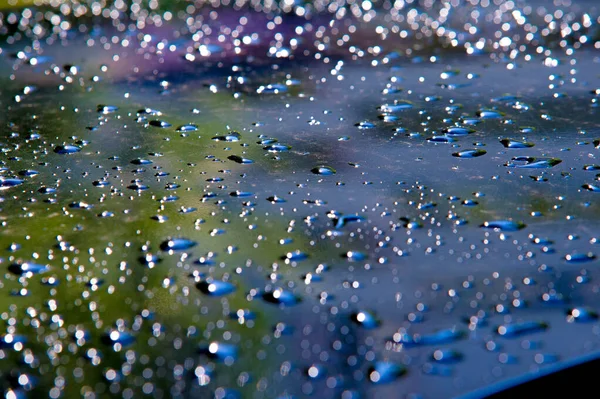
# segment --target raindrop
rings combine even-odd
[[[272,291],[262,293],[262,298],[267,302],[277,304],[282,304],[288,306],[296,305],[301,301],[300,297],[296,296],[292,292],[279,288]]]
[[[513,157],[511,162],[508,162],[504,165],[508,167],[523,168],[534,168],[532,169],[541,168],[550,168],[560,164],[563,160],[556,158],[540,158],[525,156],[521,156],[517,157]]]
[[[32,263],[12,263],[7,269],[12,273],[18,275],[32,275],[44,273],[49,270],[49,266],[40,264]]]
[[[252,164],[254,161],[250,159],[244,158],[236,155],[232,155],[227,158],[230,160],[240,164]]]
[[[569,263],[583,263],[592,261],[596,259],[596,255],[591,252],[584,253],[582,252],[573,252],[575,253],[568,254],[565,256],[565,260]]]
[[[160,245],[160,249],[164,251],[183,251],[191,248],[197,245],[195,241],[183,238],[174,238],[163,242]]]
[[[8,189],[22,184],[23,180],[15,178],[8,178],[0,177],[0,191]]]
[[[198,130],[198,128],[196,125],[190,124],[185,124],[187,125],[182,125],[178,127],[177,127],[176,131],[179,132],[194,132]]]
[[[54,152],[60,154],[71,154],[79,152],[81,149],[80,147],[73,145],[61,145],[55,147]]]
[[[480,149],[466,149],[468,150],[464,150],[451,154],[455,157],[462,158],[474,158],[479,157],[486,154],[488,152],[487,151]]]
[[[353,321],[362,327],[366,329],[374,329],[380,326],[381,322],[376,317],[373,313],[365,310],[356,312],[351,315],[351,320]]]
[[[567,313],[567,322],[571,323],[576,322],[595,322],[598,318],[598,313],[592,309],[588,307],[577,307],[570,309]]]
[[[232,293],[236,290],[235,286],[229,282],[217,280],[213,280],[209,281],[201,281],[196,285],[199,290],[203,293],[210,296],[223,296]]]
[[[452,349],[436,349],[432,355],[432,360],[433,360],[439,363],[448,364],[457,363],[463,359],[462,353]]]
[[[533,147],[534,145],[533,143],[529,142],[514,140],[515,139],[504,138],[506,139],[501,139],[500,142],[505,148],[516,149],[520,149]]]
[[[329,166],[317,166],[319,167],[315,167],[310,171],[314,174],[326,176],[332,175],[336,173],[335,169]]]
[[[523,335],[544,331],[548,328],[548,324],[543,322],[533,321],[528,321],[526,322],[521,322],[501,325],[497,327],[496,331],[498,335],[508,338],[512,338],[519,337]]]
[[[522,229],[526,227],[525,223],[508,220],[498,220],[494,221],[486,221],[479,227],[498,230],[503,231],[517,231]]]
[[[149,125],[160,128],[168,128],[172,126],[170,123],[162,120],[153,120],[149,122]]]
[[[376,384],[380,384],[389,383],[394,381],[405,374],[406,374],[406,368],[402,365],[386,361],[377,361],[374,365],[370,367],[368,371],[369,379],[372,383]]]

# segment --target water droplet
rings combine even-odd
[[[481,119],[497,119],[501,118],[505,115],[504,114],[498,111],[487,109],[482,109],[476,112],[476,116],[480,118]]]
[[[236,190],[238,191],[230,192],[230,196],[238,198],[241,198],[253,196],[253,193],[249,192],[242,191]]]
[[[240,164],[250,164],[254,163],[254,161],[250,159],[244,158],[236,155],[232,155],[227,158],[230,160]]]
[[[286,152],[290,150],[291,146],[278,143],[274,143],[263,147],[263,149],[269,152],[277,153],[280,152]]]
[[[443,136],[434,136],[427,138],[427,141],[433,143],[452,143],[456,141],[455,139],[451,137],[446,135],[441,135]]]
[[[364,310],[352,314],[350,319],[362,327],[366,329],[374,329],[380,326],[381,322],[376,318],[374,314],[368,311]]]
[[[521,322],[501,325],[497,327],[496,332],[500,335],[507,338],[512,338],[519,337],[523,335],[544,331],[549,327],[547,323],[535,321],[529,321],[525,322]]]
[[[197,245],[195,241],[183,238],[174,238],[168,240],[161,243],[160,249],[164,251],[183,251],[191,248]]]
[[[18,275],[32,275],[44,273],[49,270],[49,266],[40,264],[25,262],[27,263],[14,263],[9,266],[8,269],[11,273]]]
[[[476,132],[475,130],[470,128],[464,127],[453,126],[453,127],[444,128],[441,132],[445,134],[446,136],[453,137],[466,136],[468,135]]]
[[[377,109],[382,112],[387,113],[393,113],[402,111],[407,110],[413,108],[413,104],[405,101],[395,101],[394,103],[390,104],[384,104],[378,107]]]
[[[336,229],[340,229],[342,228],[347,224],[353,222],[361,222],[365,220],[366,219],[362,216],[358,215],[345,215],[337,216],[339,215],[334,215],[333,217],[333,221]]]
[[[375,128],[375,124],[371,123],[373,122],[366,121],[363,121],[356,123],[355,126],[362,130],[370,129]]]
[[[438,345],[451,343],[459,340],[465,337],[466,333],[462,330],[451,328],[442,330],[429,334],[422,335],[418,334],[411,335],[399,333],[394,334],[393,339],[394,342],[401,344],[407,347],[407,348],[412,347],[428,345]]]
[[[211,358],[217,360],[227,363],[232,363],[237,359],[238,353],[237,347],[235,345],[221,342],[212,342],[208,345],[203,346],[199,349],[201,353],[206,355]]]
[[[230,132],[225,135],[216,136],[212,137],[212,140],[216,141],[229,142],[236,142],[240,141],[241,137],[240,133],[238,132],[233,131],[231,132]]]
[[[60,154],[71,154],[79,152],[81,149],[80,147],[73,145],[61,145],[55,147],[54,152]]]
[[[594,310],[588,307],[577,307],[570,309],[567,313],[567,322],[571,323],[576,322],[595,322],[598,318],[598,313]]]
[[[299,250],[296,250],[292,252],[289,252],[282,257],[283,260],[288,260],[291,262],[296,262],[304,260],[308,258],[308,254],[305,253]]]
[[[495,229],[502,231],[517,231],[522,229],[526,227],[525,223],[508,220],[497,220],[495,221],[487,221],[483,223],[480,227],[484,228]]]
[[[504,138],[506,139],[501,139],[500,142],[504,147],[514,149],[518,149],[529,148],[534,146],[534,144],[530,142],[520,141],[508,138]]]
[[[286,201],[286,200],[276,195],[274,195],[266,198],[267,200],[268,201],[274,204],[278,203],[285,203]]]
[[[8,189],[22,184],[23,180],[15,178],[8,178],[0,177],[0,191]]]
[[[149,165],[153,163],[153,161],[145,159],[139,158],[131,161],[131,164],[138,165]]]
[[[343,253],[341,256],[352,262],[355,261],[361,261],[367,259],[368,255],[365,253],[358,251],[350,251]]]
[[[487,151],[480,149],[466,149],[468,150],[464,150],[451,154],[455,157],[464,158],[474,158],[479,157],[486,154],[488,152]]]
[[[520,156],[518,157],[513,157],[511,162],[506,163],[505,166],[509,167],[522,168],[550,168],[560,164],[563,160],[556,158],[540,158],[525,156]]]
[[[591,184],[585,184],[581,187],[589,191],[594,192],[600,192],[600,186]]]
[[[439,363],[448,364],[457,363],[463,359],[462,353],[452,349],[436,349],[432,355],[433,360]]]
[[[197,288],[203,293],[207,295],[214,296],[223,296],[234,292],[237,288],[232,284],[226,281],[214,280],[208,281],[202,281],[197,284]]]
[[[151,126],[161,128],[168,128],[172,126],[170,123],[162,120],[153,120],[149,122],[150,127]]]
[[[389,383],[394,381],[406,373],[406,368],[402,365],[386,361],[377,361],[374,365],[370,367],[368,371],[369,379],[372,383],[377,384],[382,384]]]
[[[196,125],[190,124],[185,124],[187,125],[182,125],[178,127],[177,127],[176,131],[179,132],[186,132],[184,133],[190,132],[194,132],[198,130],[198,128]]]
[[[130,333],[114,329],[109,331],[109,332],[102,336],[102,340],[105,344],[110,345],[119,344],[122,346],[127,346],[133,344],[135,341],[135,337]]]
[[[292,306],[297,304],[301,301],[300,297],[296,296],[292,292],[285,290],[281,288],[278,288],[272,291],[262,293],[262,298],[267,302],[277,304],[282,304],[286,306]]]
[[[97,111],[98,113],[107,114],[116,112],[118,109],[118,107],[110,105],[105,105],[101,104],[97,106]]]
[[[326,176],[332,175],[336,173],[335,169],[329,166],[319,166],[312,169],[311,170],[312,173],[315,174]]]
[[[584,253],[582,252],[573,252],[575,253],[568,254],[565,256],[565,260],[569,263],[583,263],[592,261],[596,259],[596,255],[591,252]]]

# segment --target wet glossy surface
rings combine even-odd
[[[110,6],[6,10],[2,11],[0,181],[0,285],[1,349],[6,397],[281,397],[356,398],[405,397],[442,398],[485,392],[583,358],[593,358],[599,351],[598,297],[600,226],[597,167],[600,148],[599,10],[594,2],[580,1],[565,7],[533,2],[382,3],[275,5],[279,10],[196,7],[188,4],[170,9]]]

